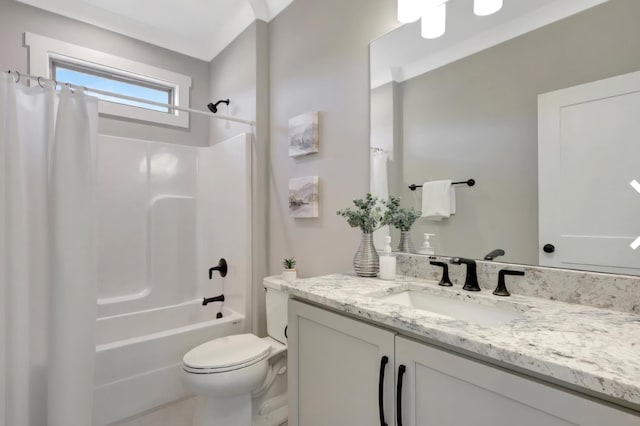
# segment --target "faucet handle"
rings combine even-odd
[[[226,260],[222,257],[219,261],[218,265],[209,269],[209,279],[211,280],[213,277],[213,273],[214,271],[218,271],[221,277],[225,277],[227,274],[228,270],[228,266]]]
[[[524,271],[518,271],[505,269],[499,270],[499,276],[498,283],[496,288],[493,292],[494,295],[501,296],[511,296],[506,287],[505,278],[506,275],[517,276],[523,276],[525,275]]]
[[[443,268],[443,272],[442,277],[439,283],[440,286],[445,286],[449,287],[453,285],[450,280],[448,270],[448,266],[446,263],[442,262],[434,261],[430,261],[430,264],[436,266],[441,267]]]

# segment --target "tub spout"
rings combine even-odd
[[[497,257],[506,255],[505,254],[505,251],[501,249],[497,249],[493,250],[486,255],[485,254],[484,260],[492,261],[493,260]]]
[[[205,306],[209,303],[214,302],[223,302],[225,301],[225,297],[224,295],[220,295],[215,297],[209,298],[203,298],[203,300],[202,305]]]

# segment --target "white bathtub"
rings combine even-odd
[[[135,415],[158,406],[187,397],[189,393],[183,388],[180,379],[182,357],[188,350],[210,339],[245,332],[244,316],[225,308],[222,319],[216,319],[219,303],[202,306],[201,300],[194,300],[187,303],[98,319],[96,325],[96,386],[94,394],[94,426],[106,425]]]

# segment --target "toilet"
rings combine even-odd
[[[269,337],[261,338],[251,334],[244,334],[222,337],[209,341],[194,348],[183,356],[182,380],[186,387],[201,398],[201,409],[196,418],[194,426],[279,426],[287,422],[286,369],[286,352],[287,294],[271,284],[265,283],[267,326]]]

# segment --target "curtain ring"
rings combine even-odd
[[[15,83],[19,83],[21,78],[21,75],[18,70],[14,71],[17,75],[15,82]]]
[[[40,76],[37,77],[37,82],[40,87],[44,89],[45,89],[45,87],[42,83],[41,81],[42,77]]]

